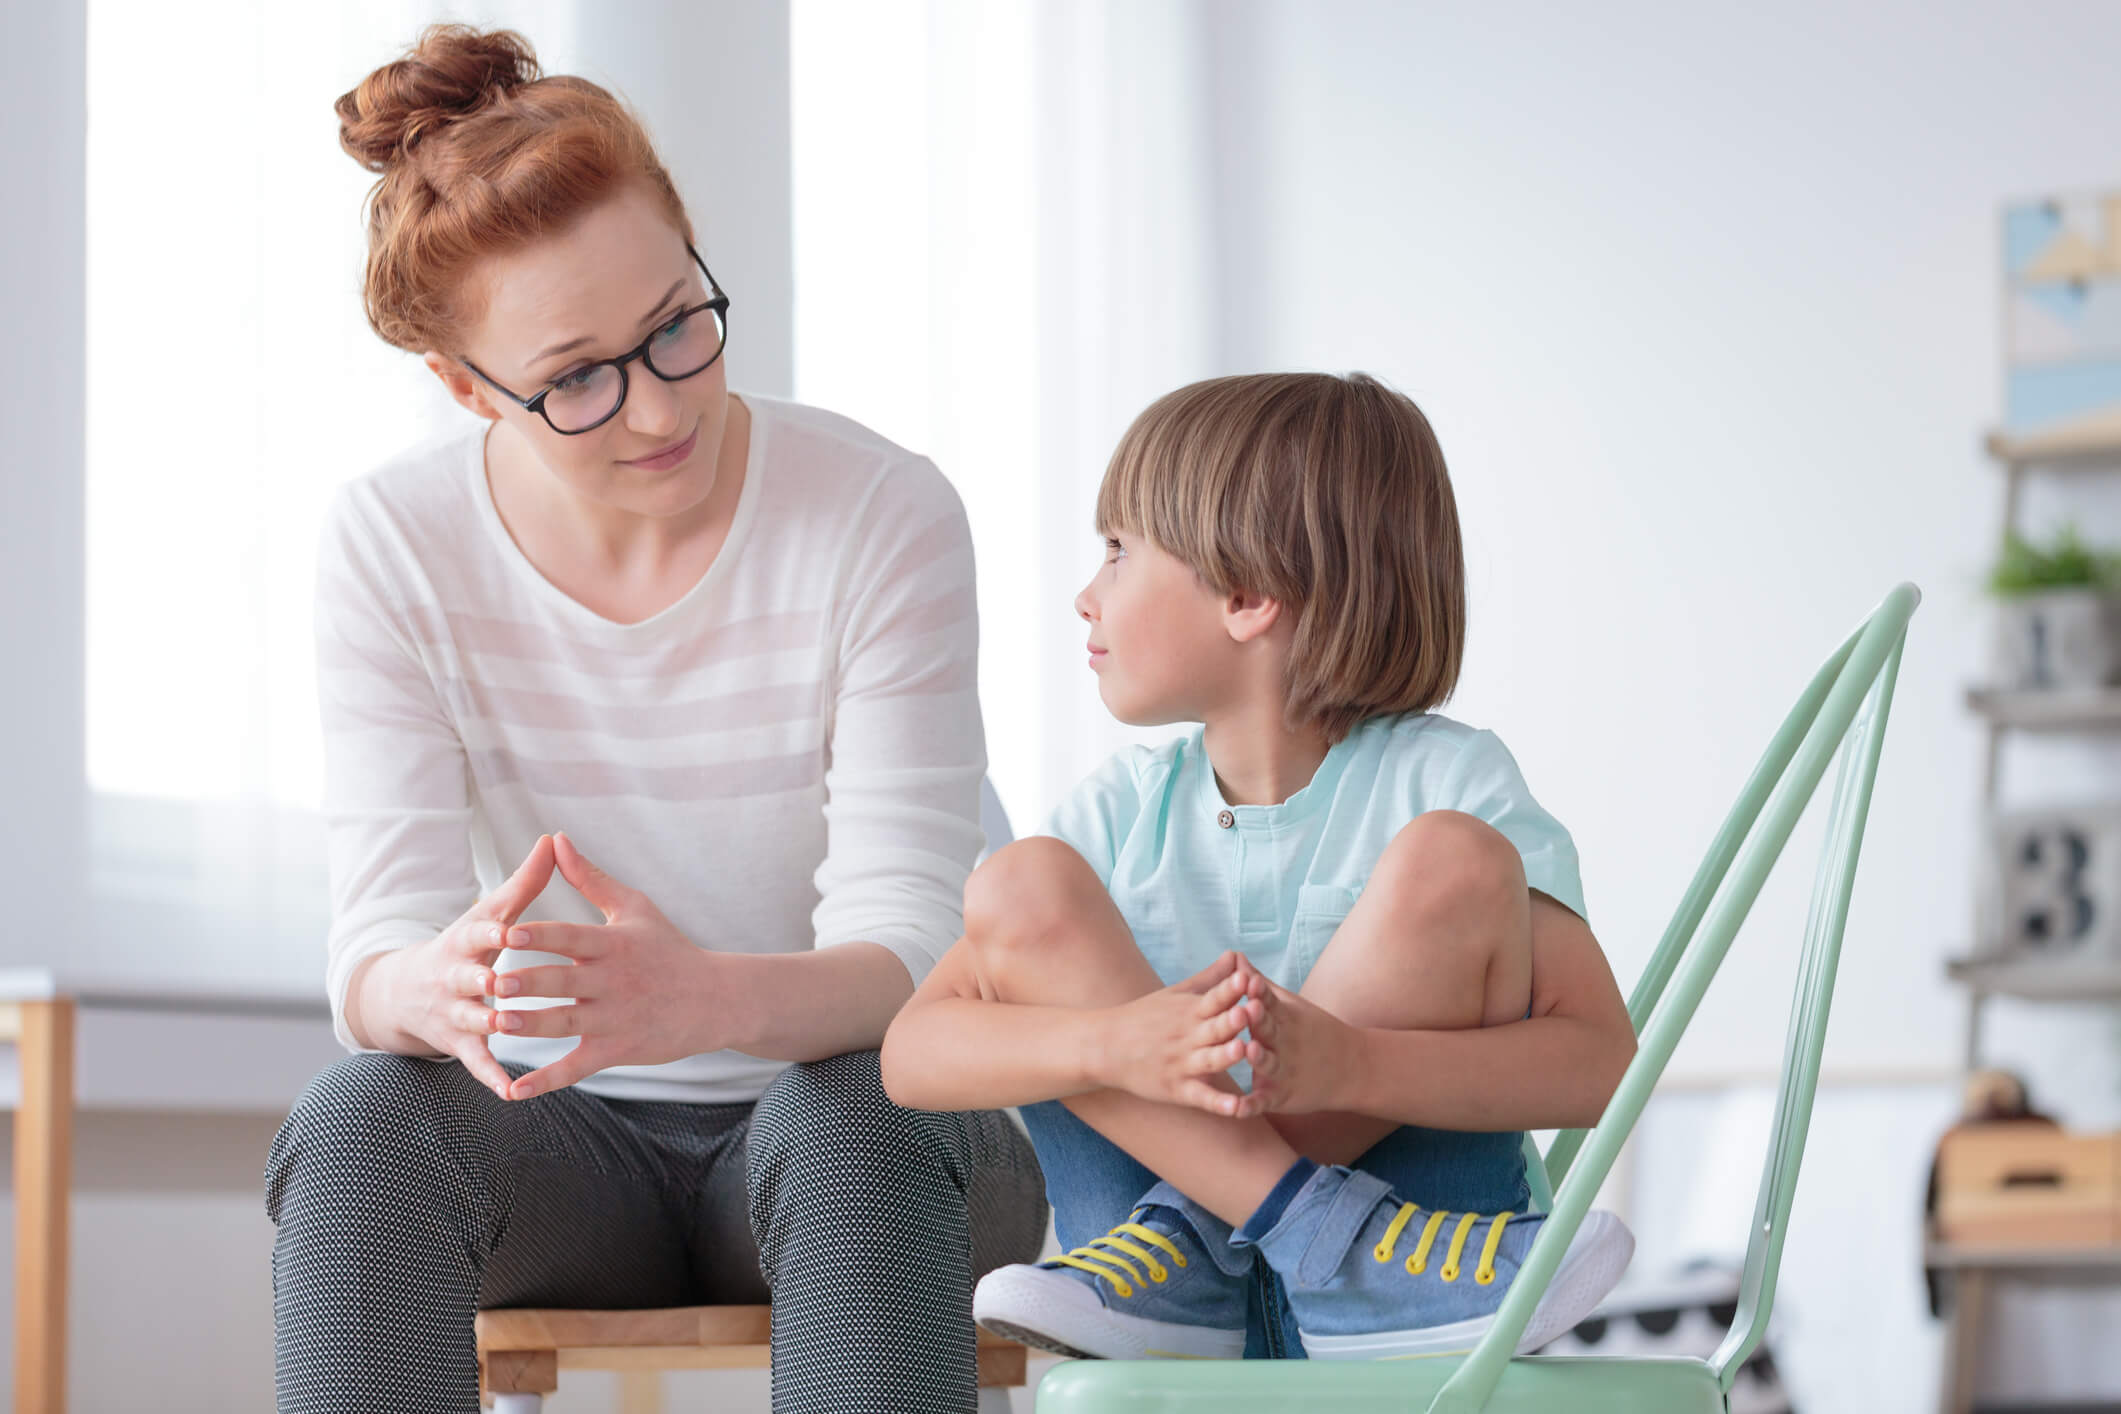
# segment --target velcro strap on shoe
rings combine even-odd
[[[1390,1196],[1392,1188],[1380,1178],[1361,1170],[1342,1169],[1347,1177],[1327,1201],[1327,1208],[1296,1267],[1295,1280],[1307,1288],[1321,1285],[1338,1272],[1349,1246],[1364,1227],[1379,1201]]]

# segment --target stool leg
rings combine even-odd
[[[665,1414],[663,1379],[660,1371],[638,1370],[619,1373],[618,1414]]]
[[[557,1351],[486,1351],[482,1357],[486,1385],[493,1395],[495,1414],[541,1414],[543,1397],[557,1390]]]

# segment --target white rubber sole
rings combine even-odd
[[[1524,1354],[1548,1343],[1588,1316],[1622,1277],[1635,1251],[1633,1235],[1615,1215],[1601,1211],[1588,1212],[1513,1353]],[[1323,1360],[1358,1360],[1404,1358],[1472,1350],[1493,1324],[1493,1315],[1460,1322],[1412,1330],[1379,1332],[1344,1336],[1301,1336],[1308,1357]]]
[[[1242,1356],[1246,1332],[1155,1321],[1116,1312],[1104,1306],[1088,1286],[1052,1271],[1025,1264],[1000,1267],[983,1278],[975,1287],[973,1313],[977,1323],[995,1333],[1050,1352],[1075,1358],[1126,1359],[1236,1359]]]

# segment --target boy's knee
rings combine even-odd
[[[968,878],[964,900],[965,935],[984,956],[993,951],[1045,941],[1066,920],[1080,914],[1085,903],[1104,892],[1095,872],[1071,846],[1057,839],[1040,836],[1014,842],[990,857]]]
[[[1431,918],[1494,910],[1513,910],[1528,906],[1528,887],[1520,853],[1508,839],[1487,822],[1464,812],[1441,810],[1423,813],[1401,829],[1381,856],[1368,888],[1385,889],[1395,916]]]

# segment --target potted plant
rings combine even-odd
[[[2117,612],[2116,589],[2121,583],[2121,557],[2083,545],[2073,524],[2064,526],[2047,545],[2037,544],[2007,531],[1999,557],[1989,574],[1987,586],[1997,605],[1994,663],[1999,687],[2024,689],[2091,689],[2121,680],[2121,612]]]

